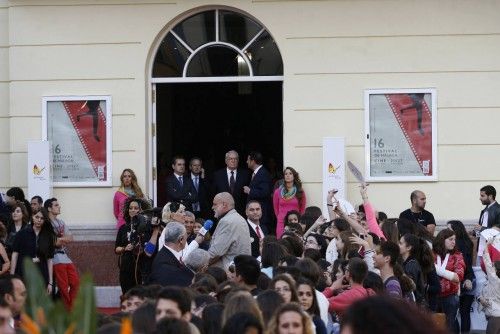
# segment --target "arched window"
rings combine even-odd
[[[162,41],[156,53],[153,68],[153,78],[170,77],[222,77],[229,76],[244,77],[267,76],[283,76],[283,65],[281,56],[275,42],[267,30],[250,18],[239,13],[227,10],[217,9],[198,13],[185,19],[173,28]]]

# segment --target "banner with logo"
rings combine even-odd
[[[52,197],[52,184],[50,162],[50,143],[47,141],[28,141],[28,168],[27,172],[28,178],[28,198],[31,198],[36,195],[41,196],[44,200]]]
[[[436,89],[413,89],[411,90],[365,90],[365,119],[366,141],[365,145],[366,159],[366,177],[368,181],[437,181],[437,143],[436,114]]]
[[[84,186],[111,186],[111,98],[107,96],[71,96],[69,97],[47,97],[43,98],[44,138],[51,142],[53,186],[69,186],[73,187]]]
[[[328,192],[333,189],[339,190],[338,191],[335,197],[345,199],[346,195],[345,182],[345,138],[341,137],[325,137],[323,140],[323,164],[322,168],[323,172],[323,196],[322,200],[323,206],[323,212],[327,214],[328,210],[326,200]]]

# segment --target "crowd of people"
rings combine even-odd
[[[0,197],[0,262],[1,266],[0,275],[0,333],[11,333],[13,329],[18,327],[20,317],[27,294],[24,282],[24,262],[26,258],[30,259],[39,270],[48,294],[55,299],[61,299],[67,310],[71,309],[76,298],[80,282],[77,268],[71,260],[67,252],[67,245],[73,242],[73,237],[65,223],[59,216],[61,212],[61,206],[56,198],[49,198],[44,201],[40,196],[35,196],[28,202],[22,189],[18,187],[13,187]]]
[[[212,177],[205,175],[201,158],[192,158],[186,171],[186,160],[178,155],[172,159],[172,174],[166,178],[167,205],[154,209],[141,188],[132,169],[125,169],[120,176],[121,185],[114,197],[113,208],[118,227],[115,248],[119,261],[119,276],[122,292],[120,313],[109,316],[101,315],[99,333],[119,333],[121,318],[131,317],[134,333],[341,333],[345,334],[384,333],[468,333],[471,329],[470,309],[476,295],[488,321],[487,333],[500,333],[500,205],[495,201],[496,189],[489,185],[480,189],[480,200],[485,207],[473,231],[468,231],[462,222],[453,219],[437,231],[433,214],[426,210],[426,195],[417,189],[410,194],[411,207],[392,219],[374,208],[369,199],[367,184],[360,187],[360,205],[354,206],[331,190],[326,199],[328,213],[315,206],[307,206],[305,193],[298,173],[294,168],[285,167],[282,178],[274,180],[263,165],[263,157],[258,151],[247,155],[247,168],[240,168],[238,152],[230,151],[225,156],[226,167],[215,172]],[[67,256],[64,247],[72,238],[64,223],[59,218],[60,206],[56,199],[49,199],[27,209],[23,195],[7,192],[8,217],[3,219],[4,231],[0,223],[2,273],[16,273],[0,280],[0,294],[15,315],[20,311],[19,305],[12,307],[16,288],[23,282],[19,261],[27,256],[37,263],[47,283],[47,293],[54,293],[55,286],[70,309],[75,286],[70,279],[59,283],[56,254]],[[472,264],[482,265],[488,279],[484,286],[477,283]],[[66,272],[74,270],[63,267]]]

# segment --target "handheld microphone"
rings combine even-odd
[[[211,229],[213,225],[213,221],[211,220],[206,220],[203,227],[200,229],[198,233],[203,236],[205,236],[207,232]]]

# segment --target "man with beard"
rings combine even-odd
[[[212,265],[227,269],[235,256],[242,254],[251,255],[251,241],[248,226],[244,219],[235,209],[235,205],[234,200],[231,194],[227,192],[223,192],[216,195],[214,199],[212,208],[215,216],[219,221],[213,235],[210,247],[208,251],[210,255],[210,265]]]
[[[490,228],[494,225],[496,220],[500,218],[500,204],[496,202],[496,189],[490,185],[486,185],[480,189],[480,200],[482,204],[486,206],[481,212],[479,220],[477,224],[474,229],[480,237],[478,245],[478,257],[482,257],[486,243],[486,239],[481,235],[479,233],[486,229]]]

